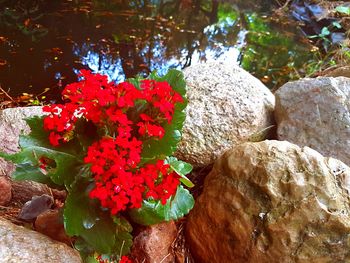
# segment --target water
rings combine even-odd
[[[223,60],[230,64],[238,63],[260,79],[271,88],[275,88],[292,78],[312,57],[308,41],[302,37],[295,24],[272,17],[266,5],[257,7],[253,10],[241,9],[229,2],[198,0],[131,1],[119,0],[88,1],[70,0],[22,0],[16,1],[0,0],[0,85],[14,97],[24,92],[38,95],[39,99],[44,95],[56,100],[65,85],[76,80],[76,73],[83,68],[106,74],[113,80],[118,81],[137,75],[146,76],[155,69],[164,74],[170,67],[180,69],[208,60]]]

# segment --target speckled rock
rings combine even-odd
[[[145,227],[134,237],[132,250],[131,254],[135,262],[136,263],[175,263],[175,258],[171,246],[175,239],[177,234],[177,229],[175,223],[171,221]]]
[[[196,65],[185,69],[184,73],[187,85],[187,91],[188,103],[186,119],[183,130],[182,140],[175,155],[179,158],[188,162],[198,167],[207,165],[215,161],[218,156],[226,150],[236,144],[249,140],[251,136],[260,132],[273,124],[274,95],[260,81],[238,66],[229,65],[219,62],[208,62],[208,63]]]
[[[37,106],[33,107],[26,107],[10,108],[0,111],[0,150],[4,151],[8,153],[13,153],[19,151],[18,139],[21,132],[27,135],[30,131],[29,127],[26,123],[24,119],[38,115],[43,115],[42,108],[43,107]]]
[[[9,108],[4,110],[0,110],[0,151],[8,153],[14,153],[18,151],[19,147],[18,140],[21,133],[27,134],[31,131],[24,119],[38,115],[43,115],[42,108],[41,106],[36,106],[34,107],[27,107]],[[7,175],[11,174],[14,170],[14,166],[0,158],[0,174]]]
[[[277,263],[281,262],[292,263],[350,262],[350,204],[349,200],[350,180],[350,168],[340,161],[332,158],[325,158],[317,152],[307,147],[302,148],[285,141],[266,141],[254,143],[250,142],[235,147],[217,160],[213,169],[206,179],[202,195],[197,200],[194,208],[190,213],[186,230],[188,240],[192,252],[201,263],[220,263],[224,262],[247,263]]]
[[[13,263],[56,263],[81,263],[82,261],[78,252],[64,244],[52,240],[46,236],[39,233],[11,223],[4,219],[0,219],[0,262]]]
[[[321,77],[314,79],[304,79],[297,81],[288,83],[281,87],[276,93],[276,102],[275,115],[277,123],[277,136],[279,140],[286,140],[301,146],[308,146],[316,150],[326,156],[332,156],[350,165],[350,156],[348,152],[350,147],[350,78],[340,77],[335,78],[329,77]]]

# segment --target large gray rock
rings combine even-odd
[[[13,153],[19,151],[18,140],[19,136],[22,132],[27,135],[30,131],[29,127],[26,123],[24,119],[38,115],[43,116],[42,107],[38,106],[33,107],[26,107],[10,108],[0,111],[0,150],[9,153]]]
[[[27,107],[9,108],[4,110],[0,110],[0,151],[8,153],[14,153],[19,151],[19,146],[18,142],[20,133],[27,134],[31,131],[24,119],[38,115],[40,116],[43,115],[42,108],[41,106],[36,106],[32,107]],[[14,166],[0,158],[0,174],[5,175],[9,175],[14,170]]]
[[[189,101],[187,109],[186,119],[183,130],[182,140],[175,155],[179,158],[187,161],[196,166],[204,166],[214,162],[217,157],[224,151],[232,146],[250,139],[250,137],[260,132],[273,124],[274,95],[260,81],[238,66],[228,65],[218,62],[208,62],[208,63],[196,65],[185,69],[184,73],[187,85],[187,96]]]
[[[4,219],[0,219],[0,262],[5,263],[49,263],[81,263],[82,261],[78,252],[62,243],[54,241],[47,237],[39,233],[11,223]]]
[[[334,157],[350,165],[350,156],[348,152],[350,147],[350,79],[343,77],[331,78],[333,77],[321,77],[314,79],[304,79],[297,81],[288,83],[281,87],[276,93],[276,102],[275,115],[277,123],[277,135],[279,140],[286,140],[294,143],[300,146],[308,146],[318,151],[324,155]]]
[[[325,158],[317,152],[307,147],[302,148],[285,141],[265,141],[256,143],[244,143],[225,153],[215,164],[213,169],[206,179],[202,195],[197,200],[194,208],[190,213],[186,229],[188,241],[192,252],[199,262],[206,263],[221,263],[225,262],[246,263],[291,263],[350,262],[350,204],[349,200],[350,180],[350,168],[340,161],[332,158]]]

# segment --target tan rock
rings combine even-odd
[[[81,263],[82,261],[78,252],[64,244],[53,240],[46,236],[34,231],[15,225],[4,219],[0,219],[0,262],[13,263],[56,263]]]
[[[72,243],[71,239],[69,238],[65,232],[64,226],[63,223],[62,218],[58,209],[54,209],[56,210],[48,210],[38,216],[35,221],[35,230],[55,240],[68,244],[68,245]]]
[[[0,175],[0,205],[3,206],[10,202],[10,201],[12,197],[12,187],[10,182],[8,178]]]
[[[315,79],[308,78],[288,83],[283,86],[275,93],[276,99],[275,116],[277,124],[277,136],[278,140],[286,140],[301,146],[307,146],[316,150],[326,156],[330,156],[338,159],[350,166],[350,157],[349,153],[350,143],[350,78],[340,77],[335,78],[329,77],[320,77]]]
[[[141,230],[139,234],[134,238],[132,250],[131,254],[134,259],[136,263],[171,263],[175,262],[175,258],[171,248],[172,244],[176,238],[177,232],[176,224],[172,221],[168,222],[152,225]]]
[[[350,262],[350,204],[349,200],[350,180],[350,168],[343,163],[333,158],[325,158],[317,152],[307,147],[301,148],[288,142],[272,141],[265,141],[257,143],[244,143],[225,153],[215,164],[213,169],[206,179],[202,195],[198,198],[194,208],[190,213],[186,230],[189,244],[192,252],[201,263],[221,263],[225,262],[246,263],[296,262],[301,263],[340,262]]]
[[[254,135],[274,124],[273,119],[274,97],[270,90],[257,79],[238,66],[230,65],[219,62],[209,62],[202,64],[195,65],[185,69],[184,73],[187,86],[187,96],[189,102],[186,111],[186,119],[183,130],[182,139],[175,155],[179,158],[188,162],[198,167],[207,165],[212,163],[226,150],[237,144],[248,140]]]

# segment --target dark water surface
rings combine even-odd
[[[28,0],[12,1],[0,0],[0,83],[2,88],[14,96],[24,93],[40,94],[46,89],[48,98],[57,98],[65,85],[76,80],[76,73],[79,69],[88,68],[96,72],[107,74],[112,80],[119,81],[140,74],[145,76],[155,69],[164,74],[169,68],[181,69],[200,62],[213,59],[224,60],[228,63],[239,63],[271,88],[277,87],[288,80],[306,63],[313,57],[309,43],[298,30],[295,24],[283,20],[271,12],[274,6],[267,1],[262,5],[251,8],[240,8],[229,2],[198,0],[166,1],[134,1],[114,0],[90,1],[68,0]]]

